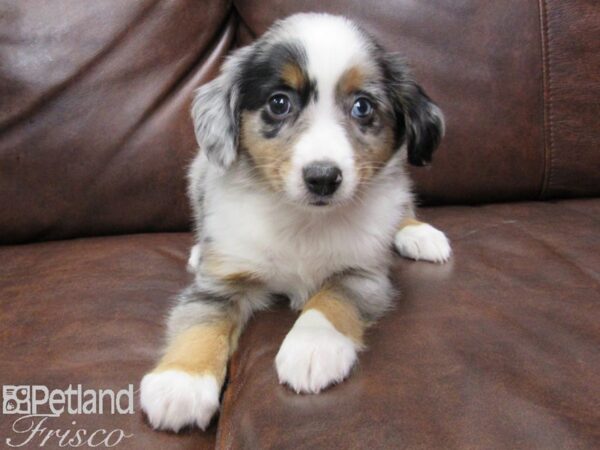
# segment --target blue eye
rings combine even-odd
[[[291,111],[291,100],[287,95],[279,93],[274,95],[269,98],[268,103],[268,110],[271,116],[277,119],[281,119],[288,115]]]
[[[373,113],[373,107],[371,103],[368,99],[364,97],[359,97],[355,102],[352,107],[351,113],[352,117],[360,120],[364,120],[370,118]]]

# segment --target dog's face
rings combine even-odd
[[[263,184],[295,203],[310,206],[338,205],[353,199],[362,188],[367,187],[405,144],[409,162],[420,166],[428,162],[443,133],[443,121],[441,113],[420,87],[409,78],[404,65],[399,58],[385,53],[368,35],[344,18],[320,14],[299,14],[279,22],[253,45],[237,51],[228,59],[219,78],[200,89],[194,102],[193,113],[196,133],[200,146],[212,160],[227,168],[239,158],[248,160]]]

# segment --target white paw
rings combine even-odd
[[[196,273],[200,263],[201,253],[201,249],[200,244],[195,244],[191,249],[190,255],[187,264],[187,271],[191,273]]]
[[[446,262],[449,258],[451,254],[451,249],[449,241],[444,233],[430,225],[423,223],[424,224],[410,225],[406,226],[397,232],[394,241],[397,250],[402,256],[413,259],[441,263]]]
[[[219,386],[214,376],[210,375],[193,375],[179,370],[169,370],[162,372],[146,374],[141,382],[140,391],[140,400],[142,408],[145,412],[152,427],[156,429],[178,431],[188,425],[195,425],[204,430],[219,407]]]
[[[295,392],[317,393],[328,386],[341,381],[348,376],[357,359],[357,345],[349,338],[338,332],[335,328],[323,314],[315,310],[308,310],[302,314],[284,340],[276,357],[276,367],[280,383],[288,384]]]

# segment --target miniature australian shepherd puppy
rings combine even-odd
[[[141,381],[141,404],[153,428],[177,431],[190,424],[205,429],[219,406],[219,394],[226,375],[227,364],[243,328],[254,311],[266,308],[277,294],[284,294],[300,315],[282,343],[274,362],[279,381],[299,393],[317,393],[348,376],[363,346],[364,329],[387,310],[395,294],[389,279],[393,245],[401,256],[440,263],[450,258],[450,246],[443,232],[416,220],[406,163],[420,166],[428,163],[445,130],[441,112],[409,74],[401,58],[387,53],[367,34],[346,18],[322,14],[298,14],[278,22],[254,44],[236,51],[225,62],[219,77],[199,89],[191,110],[200,151],[189,170],[189,189],[196,225],[196,242],[188,263],[196,278],[180,296],[168,319],[167,345],[159,364]]]

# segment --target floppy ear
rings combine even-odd
[[[239,87],[238,89],[240,67],[248,51],[246,47],[236,52],[226,60],[218,77],[198,89],[192,105],[192,116],[196,138],[201,151],[205,151],[209,160],[225,168],[229,167],[237,157],[239,128]]]
[[[416,166],[422,166],[431,162],[433,152],[437,147],[445,132],[444,117],[439,107],[432,102],[422,88],[414,82],[410,88],[405,90],[403,97],[405,108],[406,143],[409,162]]]
[[[395,113],[398,131],[404,132],[404,142],[406,143],[408,160],[412,165],[422,166],[431,162],[433,152],[437,147],[445,131],[444,119],[443,114],[437,105],[430,99],[421,86],[411,79],[406,66],[400,57],[393,55],[388,55],[385,62],[386,66],[386,76],[391,89],[391,95]]]

